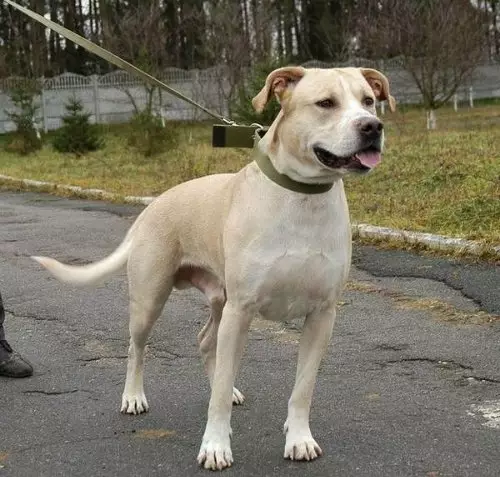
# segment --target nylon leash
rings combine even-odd
[[[126,71],[139,77],[148,84],[158,87],[172,95],[184,101],[201,110],[224,124],[213,125],[212,144],[215,147],[234,147],[253,148],[255,131],[262,126],[254,124],[250,126],[237,125],[235,122],[217,113],[212,111],[176,90],[165,83],[145,72],[120,57],[83,37],[59,24],[11,0],[2,0],[7,4],[62,36],[103,59]]]

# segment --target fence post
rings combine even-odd
[[[470,108],[473,108],[474,106],[473,92],[473,88],[471,85],[469,88],[469,104]]]
[[[199,93],[200,87],[199,89],[200,83],[200,73],[198,69],[191,72],[191,85],[192,97],[199,101],[201,99],[201,95],[197,93]],[[191,112],[192,110],[191,117],[192,120],[198,120],[202,117],[199,113],[196,108],[190,106]]]
[[[99,98],[99,91],[98,76],[96,75],[92,75],[93,94],[94,98],[94,108],[95,122],[96,124],[100,123],[100,119]]]
[[[158,109],[162,125],[163,129],[164,128],[166,127],[166,123],[165,118],[163,107],[163,96],[162,91],[159,87],[158,89]]]
[[[41,79],[41,103],[42,117],[44,133],[48,133],[48,126],[47,107],[46,103],[45,86],[45,79],[43,76]]]
[[[458,98],[456,92],[453,96],[453,107],[455,112],[459,111],[458,110]]]
[[[380,105],[380,114],[383,115],[385,114],[385,101],[383,101],[379,103]]]

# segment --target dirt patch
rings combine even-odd
[[[397,291],[379,287],[370,283],[355,281],[349,281],[346,286],[346,290],[377,294],[387,297],[393,300],[398,307],[405,309],[420,310],[429,311],[435,319],[442,321],[451,322],[458,324],[474,324],[478,325],[491,324],[500,322],[500,316],[491,314],[480,310],[471,312],[460,309],[448,303],[438,299],[409,296]]]
[[[265,320],[259,318],[255,318],[252,323],[251,328],[252,331],[258,331],[267,333],[274,340],[284,343],[297,343],[300,338],[300,327],[294,323],[290,324]]]
[[[160,429],[142,429],[135,432],[135,437],[145,439],[160,439],[169,438],[175,436],[176,432],[172,430]]]

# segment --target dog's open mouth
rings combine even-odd
[[[368,171],[375,167],[381,160],[381,152],[379,148],[373,145],[372,145],[367,148],[360,151],[351,156],[343,157],[337,156],[326,150],[320,147],[314,147],[313,149],[316,156],[321,163],[327,167],[334,169],[341,168],[351,169],[361,171]]]

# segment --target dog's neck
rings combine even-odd
[[[255,161],[262,173],[272,181],[284,188],[296,192],[306,194],[319,194],[327,192],[333,187],[333,183],[317,184],[312,184],[295,181],[288,176],[277,171],[268,155],[261,151],[259,147],[254,147],[253,160]]]
[[[333,186],[333,182],[325,183],[308,183],[297,181],[285,174],[279,172],[276,168],[268,155],[259,147],[259,143],[262,137],[266,132],[265,130],[257,130],[255,134],[255,140],[253,152],[253,159],[256,163],[263,174],[272,181],[284,188],[298,193],[309,194],[320,194],[328,192]]]

